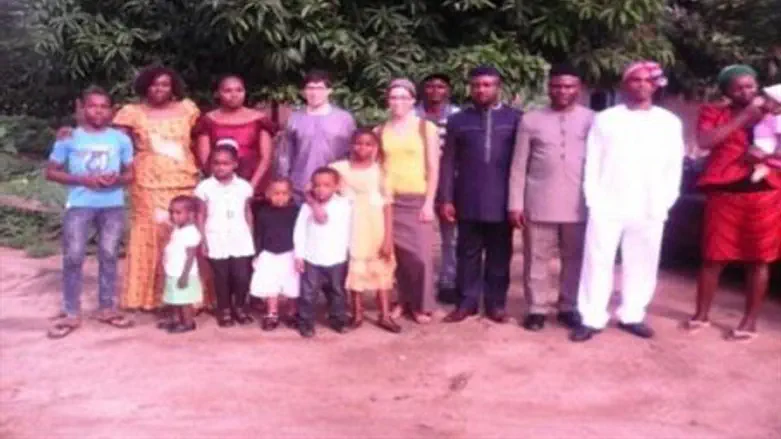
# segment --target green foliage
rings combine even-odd
[[[41,247],[46,243],[58,243],[60,224],[60,214],[54,213],[36,212],[0,204],[0,246],[22,249]],[[33,250],[39,254],[42,253],[38,250]]]
[[[202,0],[180,1],[148,0],[38,0],[33,2],[36,47],[51,63],[52,69],[65,74],[59,82],[78,88],[92,81],[110,86],[121,95],[129,94],[129,84],[139,67],[154,62],[166,63],[181,71],[196,97],[202,101],[209,100],[211,83],[222,72],[241,72],[249,81],[253,100],[297,101],[297,84],[306,68],[321,67],[337,75],[335,98],[348,108],[359,111],[362,118],[373,121],[381,115],[375,109],[381,106],[382,89],[392,77],[405,76],[415,79],[435,70],[448,72],[457,80],[456,97],[463,100],[465,92],[462,82],[468,69],[480,63],[492,63],[501,68],[507,79],[505,93],[508,98],[516,94],[534,95],[542,85],[548,60],[571,59],[586,70],[593,82],[609,82],[630,58],[651,57],[672,63],[672,48],[656,30],[663,17],[664,0],[447,0],[443,2],[352,0]]]
[[[663,30],[673,45],[677,59],[674,74],[684,89],[706,92],[713,92],[713,79],[721,67],[738,62],[751,64],[762,72],[765,82],[778,82],[781,77],[781,0],[670,0]]]
[[[12,153],[0,152],[0,185],[5,181],[29,174],[39,168],[40,164],[31,160],[22,158]]]
[[[7,181],[0,181],[0,195],[9,196],[24,200],[28,200],[33,208],[43,210],[49,210],[60,211],[64,209],[65,203],[67,196],[67,189],[62,185],[45,180],[41,166],[37,166],[35,171],[24,174],[18,175]]]
[[[0,152],[8,154],[19,154],[27,157],[40,158],[47,156],[54,140],[54,130],[49,126],[50,122],[46,120],[27,116],[4,116],[0,115]],[[2,162],[0,162],[0,174],[2,167]]]

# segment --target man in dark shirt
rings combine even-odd
[[[483,66],[473,69],[470,75],[470,91],[473,105],[448,118],[446,141],[440,174],[441,216],[448,222],[458,222],[457,264],[458,268],[458,286],[463,298],[458,308],[445,318],[445,322],[459,322],[476,313],[482,293],[486,317],[498,323],[506,321],[505,307],[510,275],[510,262],[512,254],[512,229],[507,216],[507,206],[510,165],[513,155],[516,133],[521,115],[519,111],[502,104],[499,100],[501,81],[500,73],[494,67]]]
[[[440,138],[440,152],[444,147],[446,136],[447,118],[461,110],[450,102],[451,81],[445,73],[434,73],[429,75],[422,80],[423,98],[416,108],[416,113],[419,117],[424,118],[436,124],[439,130]],[[438,281],[439,289],[438,299],[443,303],[452,304],[460,304],[460,296],[456,287],[456,255],[457,233],[456,224],[440,220],[441,252],[441,260],[439,277]]]

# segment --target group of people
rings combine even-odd
[[[551,311],[571,330],[571,341],[587,341],[607,326],[616,254],[621,247],[622,283],[619,328],[644,339],[654,335],[644,318],[655,289],[665,219],[678,197],[685,152],[682,123],[675,115],[654,104],[654,94],[667,83],[662,69],[655,62],[643,61],[629,65],[622,76],[623,103],[596,114],[579,103],[583,78],[571,65],[552,65],[548,85],[550,105],[525,113],[501,102],[502,75],[492,66],[478,66],[469,73],[470,105],[460,108],[450,102],[451,78],[432,73],[417,85],[405,78],[391,81],[385,92],[389,119],[375,127],[358,128],[351,113],[330,103],[331,79],[325,72],[312,71],[303,78],[301,93],[306,105],[278,128],[262,113],[247,106],[244,81],[236,75],[223,76],[215,90],[218,108],[203,115],[184,95],[184,87],[176,72],[159,66],[143,70],[134,83],[140,102],[125,105],[114,114],[110,95],[97,87],[84,91],[78,128],[60,130],[47,167],[47,178],[70,186],[63,226],[63,312],[47,333],[52,338],[63,338],[81,325],[81,273],[90,227],[98,229],[99,291],[98,321],[125,329],[134,323],[118,309],[155,310],[165,303],[173,312],[158,325],[172,334],[193,331],[198,306],[213,306],[219,327],[252,323],[247,300],[252,296],[263,301],[262,329],[271,330],[286,322],[306,337],[315,335],[315,310],[320,291],[328,297],[328,324],[340,334],[363,323],[363,295],[374,294],[379,308],[378,327],[400,333],[399,318],[405,315],[422,325],[431,321],[438,301],[456,306],[443,320],[454,324],[480,312],[493,322],[505,323],[514,229],[523,230],[524,287],[528,310],[522,324],[529,331],[542,330]],[[708,313],[724,263],[738,261],[749,265],[747,310],[731,339],[753,339],[760,305],[768,289],[768,264],[781,258],[781,127],[778,89],[759,90],[756,73],[748,66],[730,66],[718,77],[724,100],[703,108],[699,124],[701,146],[712,151],[699,184],[707,195],[703,267],[698,288],[697,312],[683,327],[692,333],[708,325]],[[126,285],[117,295],[117,253],[125,221],[124,186],[130,195]],[[558,255],[562,261],[558,295],[550,287],[549,262]],[[438,281],[434,272],[435,220],[439,219],[442,260]],[[275,140],[285,165],[275,167]]]

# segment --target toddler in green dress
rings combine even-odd
[[[197,209],[197,201],[191,196],[178,196],[172,200],[169,209],[171,221],[174,227],[164,251],[163,264],[165,276],[165,285],[163,301],[174,309],[173,318],[165,329],[172,333],[182,333],[195,330],[194,312],[193,305],[202,301],[203,297],[203,290],[199,275],[196,257],[196,252],[201,242],[201,234],[195,224],[195,217]]]

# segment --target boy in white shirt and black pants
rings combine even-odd
[[[312,209],[307,203],[303,205],[297,218],[294,231],[294,254],[298,271],[302,273],[300,295],[298,300],[299,330],[302,337],[314,337],[315,307],[320,288],[329,296],[329,325],[337,332],[342,333],[346,332],[347,324],[346,297],[344,283],[346,277],[350,234],[351,205],[347,199],[335,193],[338,187],[340,176],[334,169],[322,167],[316,170],[311,177],[313,199],[319,203],[327,218],[324,224],[315,221]]]

